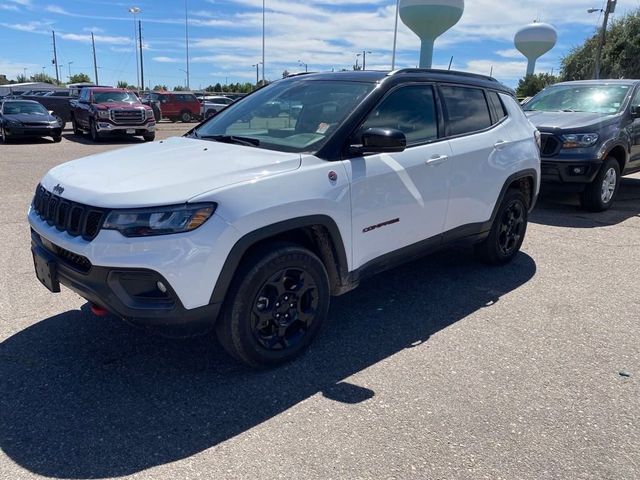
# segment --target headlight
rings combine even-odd
[[[151,109],[145,109],[145,118],[148,119],[152,118],[154,117],[153,110]]]
[[[116,230],[128,237],[134,237],[160,235],[186,232],[196,229],[206,222],[213,214],[217,206],[214,202],[173,206],[126,210],[114,210],[107,217],[102,228]]]
[[[8,126],[13,127],[22,127],[23,125],[21,122],[12,120],[8,120],[7,122]]]
[[[107,110],[97,110],[98,116],[100,118],[108,118],[109,116],[109,111]]]
[[[563,149],[579,148],[583,148],[590,147],[596,144],[599,138],[598,134],[594,133],[588,133],[584,134],[567,134],[562,136],[563,142]]]

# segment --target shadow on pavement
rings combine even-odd
[[[553,226],[577,228],[590,228],[615,225],[624,222],[630,218],[640,216],[640,178],[622,178],[618,193],[613,205],[608,211],[595,213],[583,210],[580,206],[577,194],[545,193],[540,196],[539,201],[530,217],[530,222]]]
[[[189,457],[248,430],[319,392],[333,400],[352,405],[374,397],[375,391],[343,381],[347,377],[401,351],[428,341],[431,335],[483,308],[490,308],[499,298],[523,285],[534,276],[537,268],[532,258],[522,252],[508,267],[492,268],[474,262],[470,250],[449,250],[375,277],[347,295],[333,299],[329,322],[308,353],[292,363],[271,371],[252,372],[230,360],[210,336],[181,341],[147,335],[114,318],[98,318],[77,310],[44,319],[0,344],[0,447],[13,461],[32,472],[50,477],[97,478],[121,476]]]

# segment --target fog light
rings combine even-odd
[[[167,292],[167,288],[166,287],[161,281],[157,281],[156,285],[158,289],[160,292],[165,293]]]
[[[582,175],[586,173],[586,168],[588,167],[582,166],[572,166],[574,167],[570,167],[570,170],[571,174],[576,175]]]

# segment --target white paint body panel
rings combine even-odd
[[[117,231],[103,230],[90,242],[56,230],[30,211],[29,222],[37,233],[63,248],[86,257],[96,266],[152,269],[167,279],[187,309],[207,305],[222,268],[233,246],[245,235],[261,228],[289,219],[313,215],[326,215],[337,225],[347,258],[348,270],[352,271],[378,257],[467,223],[483,222],[489,219],[505,180],[514,172],[530,168],[539,173],[539,155],[534,140],[534,129],[513,99],[503,96],[510,118],[502,125],[487,132],[410,148],[400,153],[368,156],[344,161],[329,162],[313,156],[277,152],[244,146],[182,138],[176,138],[96,155],[64,164],[51,170],[41,182],[49,192],[59,183],[64,189],[63,198],[101,208],[133,208],[196,202],[217,202],[216,214],[199,228],[189,233],[127,239]],[[399,222],[364,233],[362,229],[399,217]],[[493,151],[493,144],[500,139],[508,140],[508,145],[500,151]],[[427,166],[427,161],[436,156],[446,156],[446,160]],[[330,172],[337,173],[337,179],[330,180]]]

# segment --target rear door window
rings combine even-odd
[[[488,104],[483,89],[455,86],[441,86],[440,90],[448,120],[448,135],[453,136],[466,134],[486,129],[492,126],[492,122]]]
[[[490,104],[494,114],[495,123],[499,122],[507,116],[507,112],[500,98],[498,93],[494,91],[489,91],[487,95]]]

